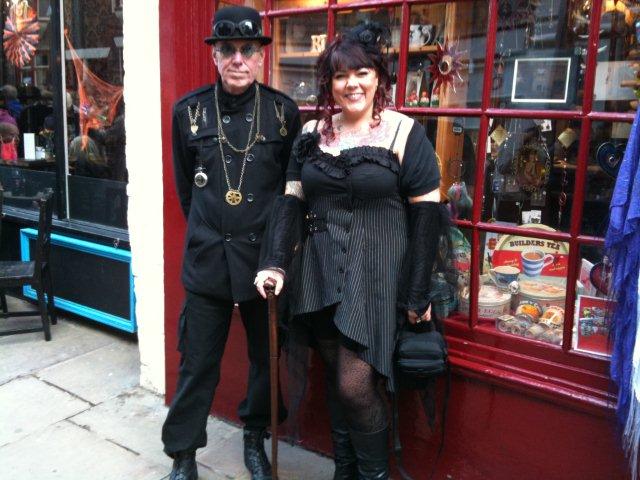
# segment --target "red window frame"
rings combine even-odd
[[[580,110],[535,110],[491,108],[491,90],[498,22],[498,0],[488,0],[487,36],[481,108],[446,108],[404,107],[405,88],[399,88],[394,107],[400,112],[411,115],[458,117],[463,116],[480,118],[476,166],[475,185],[484,186],[485,149],[480,146],[485,144],[489,129],[489,119],[495,117],[577,120],[582,122],[569,232],[551,232],[495,225],[481,220],[483,188],[475,188],[472,220],[457,220],[457,225],[469,230],[472,236],[470,313],[467,323],[449,319],[445,321],[451,361],[456,371],[465,376],[504,386],[595,413],[609,415],[615,404],[615,395],[609,375],[609,359],[571,350],[575,299],[575,286],[581,245],[604,246],[604,238],[580,235],[592,121],[633,122],[633,114],[593,111],[593,97],[602,4],[602,0],[593,0],[588,41],[583,101]],[[508,335],[478,324],[477,314],[481,250],[480,235],[483,231],[522,235],[563,241],[570,245],[563,344],[559,347]],[[337,11],[377,7],[401,7],[402,31],[399,56],[398,85],[405,85],[407,77],[410,7],[416,4],[445,3],[441,0],[377,0],[338,4],[336,0],[329,0],[326,5],[307,8],[274,9],[274,0],[265,0],[265,10],[261,12],[265,33],[270,36],[275,18],[327,12],[327,28],[328,40],[334,37]],[[263,81],[269,85],[271,78],[271,49],[266,49]],[[314,112],[316,107],[302,106],[300,112]]]

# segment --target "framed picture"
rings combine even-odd
[[[611,306],[611,302],[604,298],[586,295],[578,295],[576,302],[575,313],[573,341],[573,348],[576,350],[606,356],[611,356],[611,345],[609,341],[610,322],[607,313]]]
[[[424,70],[415,70],[407,72],[406,86],[405,101],[405,106],[412,107],[416,107],[419,105],[420,95],[423,86]]]
[[[576,83],[579,60],[571,53],[556,51],[530,50],[521,55],[514,55],[505,61],[505,76],[503,96],[511,107],[538,109],[570,109],[574,106],[577,87]]]

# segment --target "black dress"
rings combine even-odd
[[[335,156],[321,150],[318,144],[320,136],[317,132],[304,133],[296,140],[287,172],[287,181],[301,181],[308,207],[309,233],[303,248],[297,294],[292,301],[293,314],[314,312],[336,304],[334,323],[341,333],[359,345],[359,357],[388,379],[388,387],[393,388],[392,358],[397,324],[405,314],[397,309],[397,286],[407,244],[407,229],[406,198],[423,195],[439,187],[440,176],[434,151],[421,125],[415,121],[408,137],[402,165],[393,151],[394,139],[387,148],[379,146],[362,146],[345,149]]]

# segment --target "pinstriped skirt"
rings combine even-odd
[[[308,200],[309,212],[326,222],[326,230],[310,234],[307,238],[303,248],[297,296],[292,306],[294,314],[311,313],[336,304],[334,323],[341,333],[361,346],[358,352],[360,358],[375,368],[377,372],[387,377],[389,389],[393,390],[393,356],[395,345],[395,336],[400,313],[397,307],[397,291],[400,273],[407,245],[407,217],[404,203],[399,196],[368,199],[355,199],[348,195],[318,196]]]

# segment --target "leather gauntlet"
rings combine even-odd
[[[401,273],[398,294],[398,306],[402,309],[408,311],[415,311],[420,317],[424,314],[430,303],[430,291],[431,277],[439,246],[441,234],[445,233],[445,228],[449,225],[448,212],[444,204],[433,202],[417,202],[408,205],[409,221],[409,242]]]
[[[296,252],[300,247],[303,241],[304,202],[292,195],[281,195],[275,199],[269,220],[267,224],[263,241],[258,271],[266,269],[279,269],[286,273]]]

